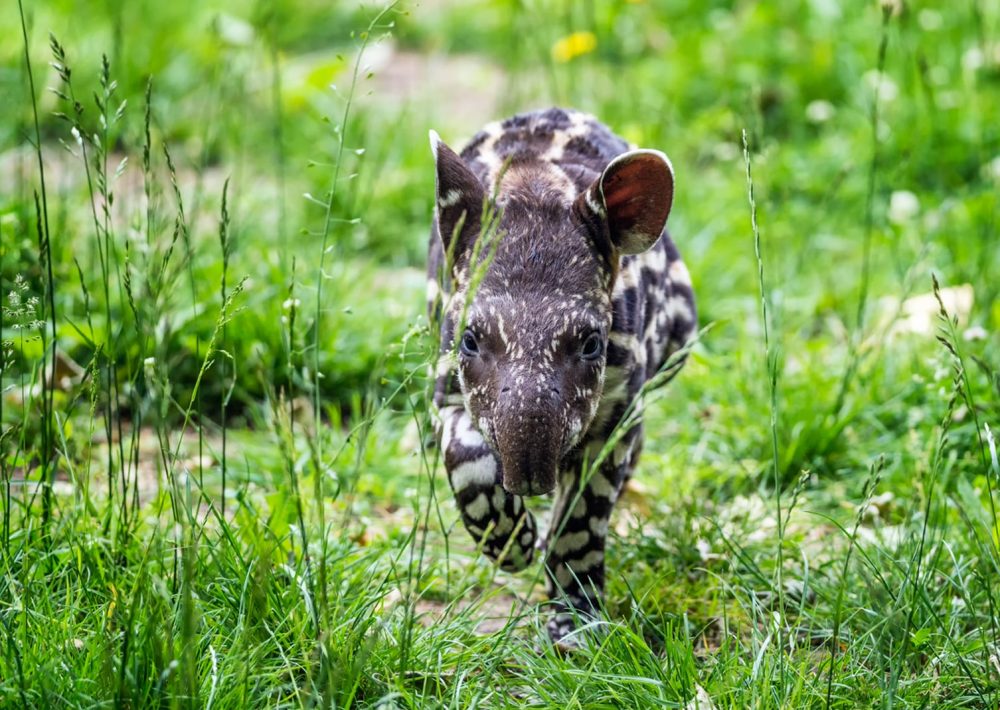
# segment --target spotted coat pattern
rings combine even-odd
[[[457,156],[432,133],[437,175],[436,209],[429,250],[428,306],[440,321],[441,339],[434,403],[445,467],[466,528],[490,557],[512,572],[523,568],[543,549],[549,590],[556,612],[549,624],[550,636],[559,641],[573,629],[573,615],[596,615],[604,585],[605,540],[612,509],[637,460],[642,441],[641,421],[635,418],[602,462],[591,467],[643,387],[692,336],[696,326],[695,303],[688,272],[664,226],[673,198],[673,170],[665,156],[655,151],[635,151],[589,114],[551,108],[486,125]],[[542,538],[523,497],[553,491],[556,495],[547,534]],[[676,372],[684,358],[673,358],[669,365]]]

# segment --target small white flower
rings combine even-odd
[[[158,387],[156,383],[156,357],[148,357],[144,359],[143,366],[144,377],[149,388],[151,397],[156,400]]]
[[[888,217],[890,221],[896,224],[902,224],[908,222],[920,213],[920,206],[918,198],[914,193],[904,190],[898,190],[891,194],[888,212]]]
[[[962,67],[967,71],[974,72],[983,66],[985,59],[983,51],[978,47],[974,46],[965,51],[962,56],[961,61]]]
[[[982,171],[984,177],[991,179],[996,182],[1000,183],[1000,154],[983,166]]]
[[[939,11],[928,9],[922,9],[918,15],[918,21],[922,29],[926,31],[935,31],[940,29],[943,25],[943,17]]]
[[[717,559],[720,555],[713,553],[711,545],[703,538],[698,538],[695,543],[696,548],[702,561],[708,561],[713,559]]]
[[[863,80],[865,84],[873,93],[877,91],[878,99],[882,101],[890,102],[897,98],[899,93],[899,89],[893,80],[886,73],[873,69],[863,74]]]
[[[82,147],[83,142],[82,137],[78,130],[75,126],[71,128],[71,132],[77,144]]]
[[[966,341],[974,341],[985,340],[988,335],[987,331],[981,326],[972,326],[964,331],[963,338]]]
[[[301,303],[300,299],[294,298],[289,298],[284,301],[282,305],[282,309],[286,311],[293,309],[297,309],[300,307]]]
[[[806,118],[812,123],[817,124],[824,123],[832,119],[835,114],[836,110],[833,104],[825,100],[814,100],[808,104],[805,110]]]
[[[227,14],[219,14],[216,19],[216,29],[221,39],[234,46],[248,46],[254,41],[255,33],[252,25],[238,17]]]

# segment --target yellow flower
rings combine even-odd
[[[556,41],[553,45],[551,51],[552,57],[556,62],[565,63],[579,56],[592,52],[596,48],[597,39],[594,33],[587,31],[573,33]]]

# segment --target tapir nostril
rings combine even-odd
[[[549,390],[557,396],[561,394],[560,390],[559,388],[554,386],[550,386]]]
[[[510,387],[509,386],[505,386],[501,388],[500,392],[502,393],[506,393],[510,391]]]

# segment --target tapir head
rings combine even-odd
[[[548,162],[521,155],[510,163],[488,190],[460,157],[432,134],[437,173],[436,226],[448,258],[452,292],[442,324],[442,349],[457,356],[457,369],[466,408],[501,463],[503,487],[511,494],[542,495],[554,489],[560,460],[583,438],[595,416],[602,395],[613,312],[612,294],[621,256],[645,251],[661,236],[672,202],[674,181],[671,165],[662,152],[635,150],[614,158],[601,172],[571,181],[565,172]],[[495,242],[484,237],[483,215],[495,213],[499,219]]]

